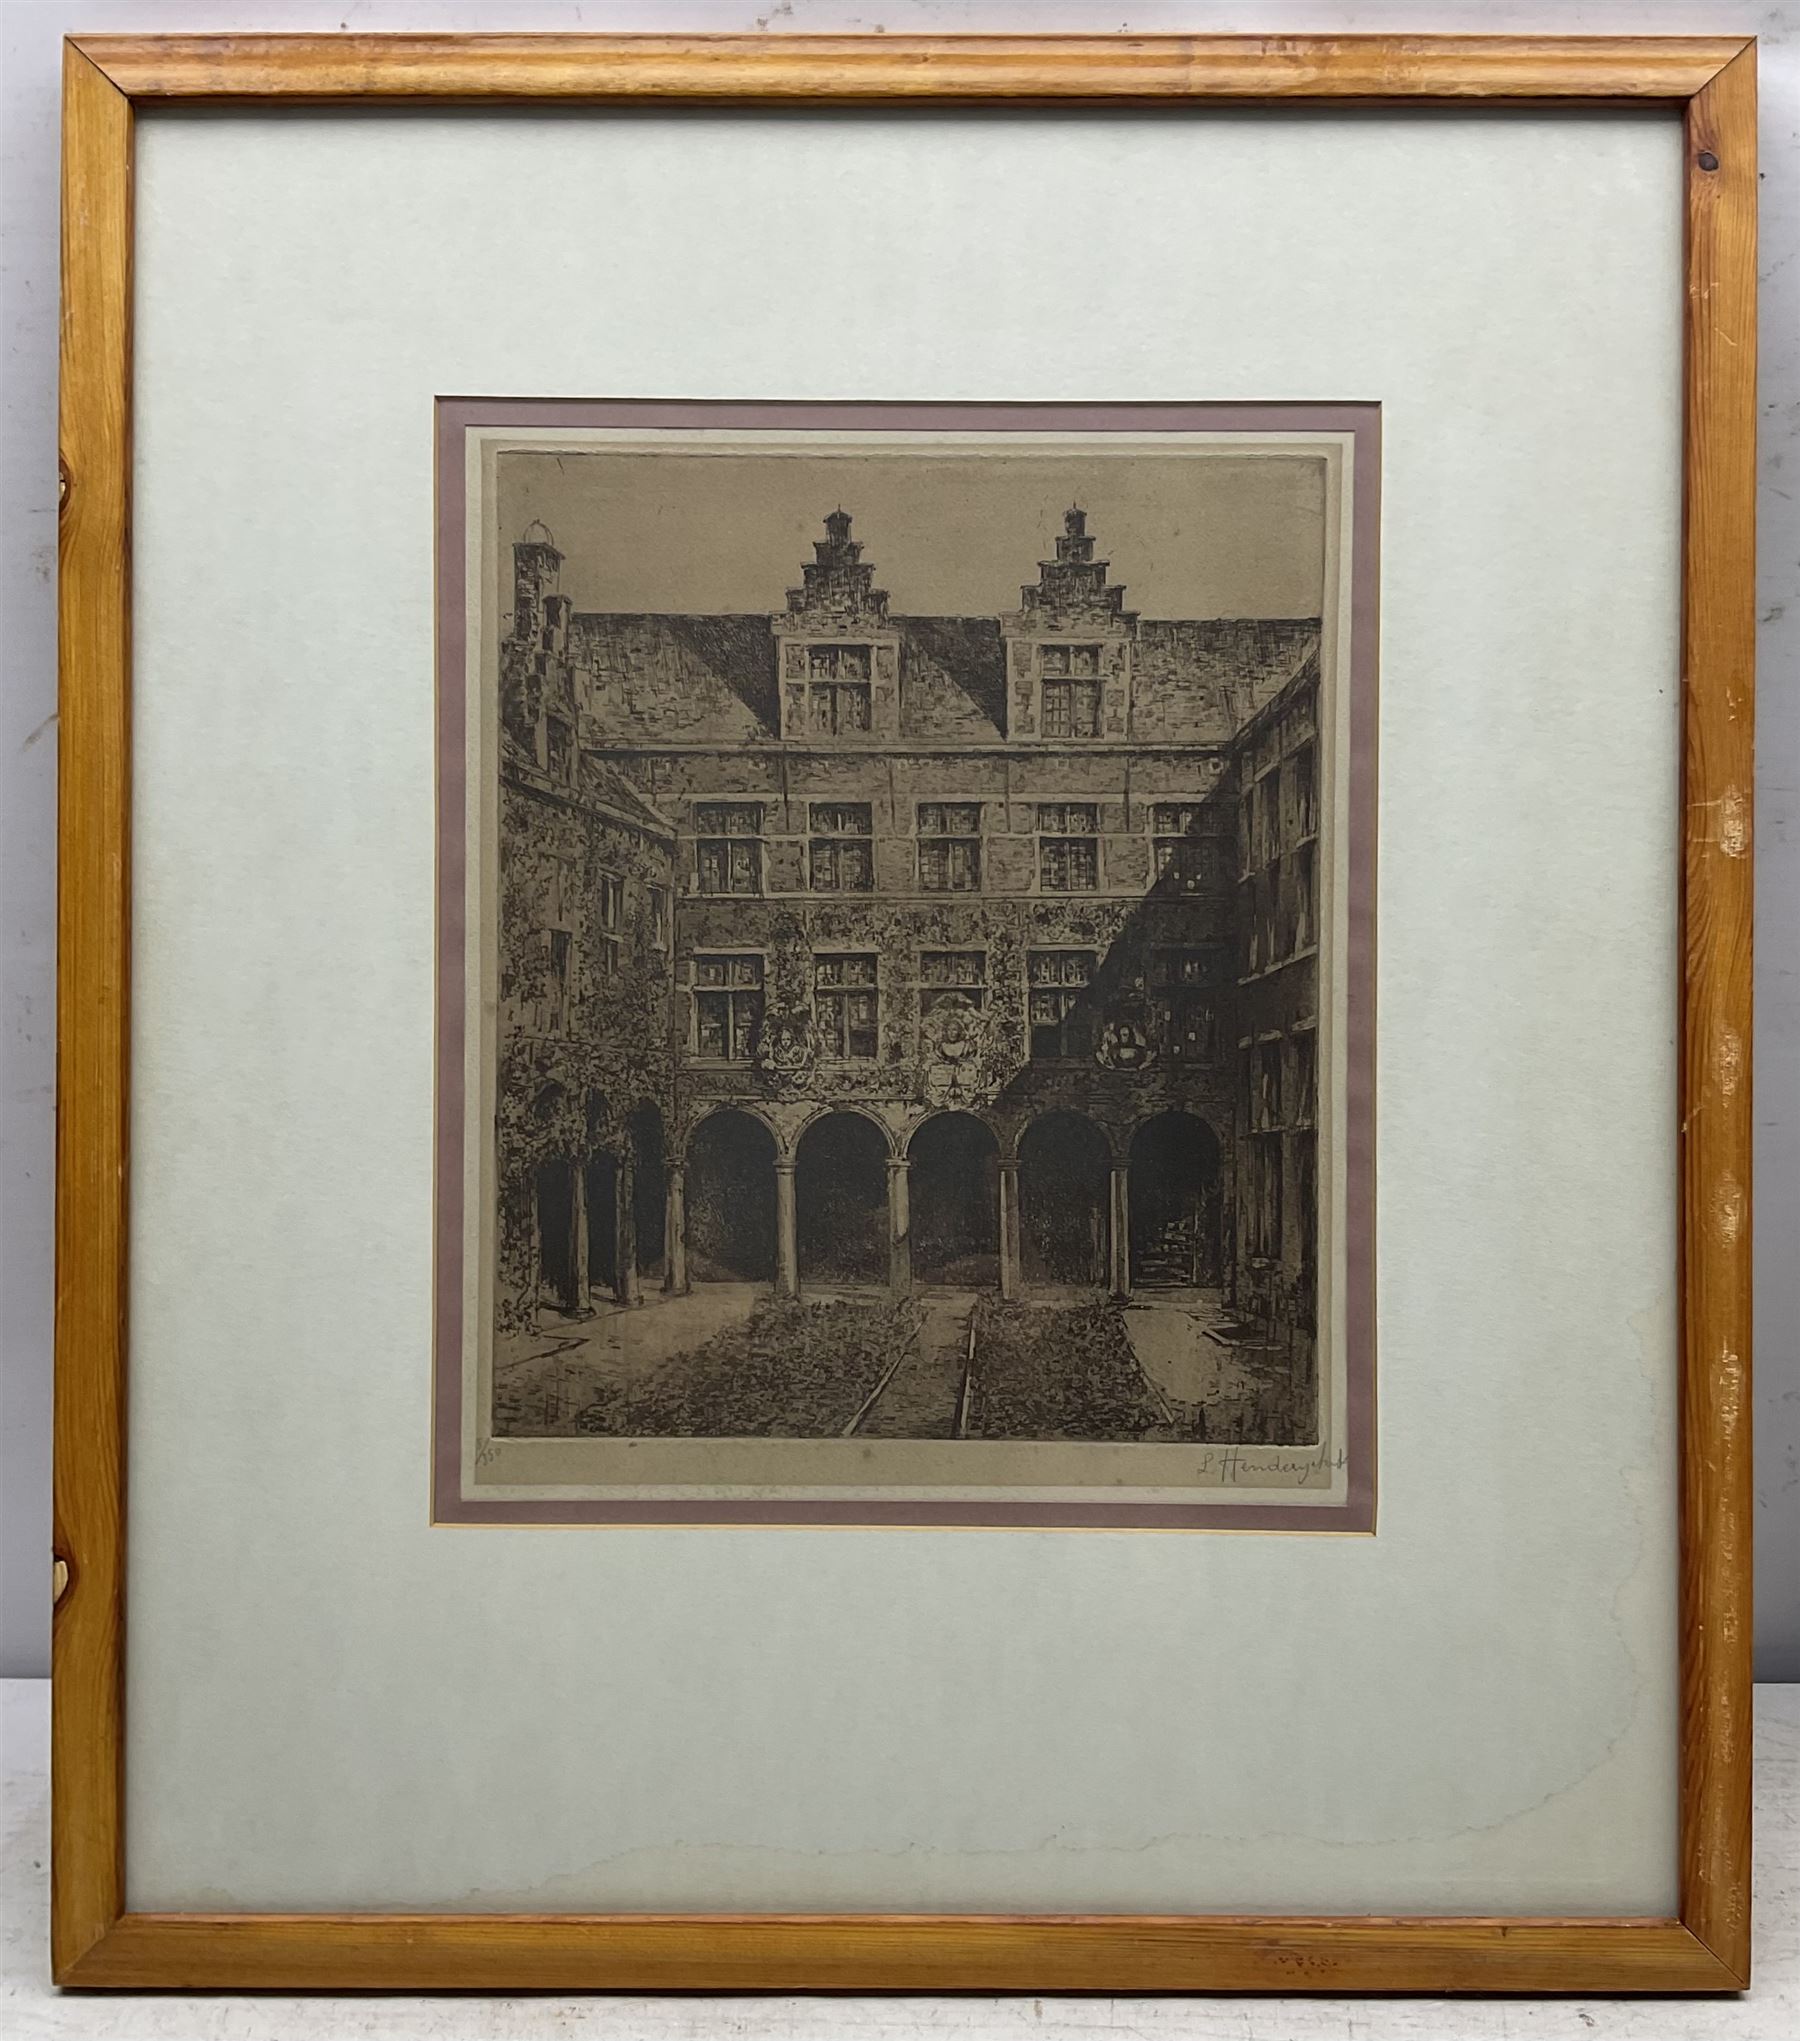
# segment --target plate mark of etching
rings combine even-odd
[[[924,1440],[1304,1447],[1320,1440],[1319,1287],[1322,516],[1297,515],[1287,539],[1311,597],[1276,615],[1127,607],[1131,561],[1101,552],[1103,481],[1048,516],[1028,489],[1003,542],[1025,570],[986,607],[935,608],[916,521],[891,527],[907,568],[903,598],[878,582],[884,492],[859,468],[816,462],[811,553],[748,608],[742,559],[716,574],[696,544],[689,607],[641,610],[593,599],[610,574],[577,503],[574,534],[523,515],[545,456],[502,454],[497,502],[511,613],[488,620],[498,658],[497,1024],[493,1228],[493,1436],[503,1438]],[[626,472],[598,459],[574,463],[598,498]],[[645,517],[657,513],[653,460],[629,469]]]

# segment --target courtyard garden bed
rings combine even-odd
[[[1174,1424],[1140,1369],[1116,1307],[1099,1303],[1067,1308],[1004,1305],[984,1298],[976,1308],[974,1392],[968,1436],[989,1439],[1040,1440],[1173,1440],[1190,1435]]]
[[[759,1303],[747,1320],[661,1362],[650,1375],[633,1384],[609,1385],[577,1415],[576,1428],[584,1434],[623,1437],[833,1437],[842,1432],[888,1369],[910,1348],[919,1319],[910,1303],[769,1301]]]

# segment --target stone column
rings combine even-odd
[[[1019,1166],[1016,1160],[1002,1159],[998,1165],[999,1255],[1000,1293],[1003,1301],[1016,1302],[1022,1286],[1020,1246]]]
[[[1109,1230],[1110,1248],[1110,1295],[1121,1302],[1130,1296],[1130,1231],[1129,1172],[1126,1166],[1116,1166],[1111,1170],[1110,1188],[1111,1222]]]
[[[672,1294],[688,1294],[690,1289],[687,1268],[685,1228],[685,1170],[682,1164],[670,1164],[667,1170],[665,1233],[665,1291]]]
[[[912,1286],[909,1193],[910,1163],[905,1157],[889,1157],[887,1165],[890,1265],[889,1281],[891,1291],[899,1297],[910,1293]]]
[[[637,1254],[635,1211],[635,1173],[633,1161],[622,1156],[617,1166],[615,1204],[616,1230],[616,1296],[620,1305],[635,1305],[641,1301]]]
[[[778,1297],[793,1298],[799,1294],[795,1176],[795,1162],[791,1159],[777,1159],[775,1166],[776,1188],[777,1254],[775,1293]]]

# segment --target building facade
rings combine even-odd
[[[1322,910],[1319,691],[1315,674],[1303,673],[1283,687],[1248,720],[1233,744],[1239,879],[1234,1018],[1240,1076],[1234,1146],[1237,1246],[1233,1261],[1233,1301],[1241,1315],[1266,1328],[1268,1344],[1290,1356],[1295,1376],[1305,1380],[1314,1365],[1318,1303],[1319,1189],[1319,960]]]
[[[664,1132],[674,1100],[667,1025],[676,831],[601,753],[580,741],[580,703],[568,649],[570,604],[554,591],[562,557],[538,527],[515,547],[515,615],[501,650],[497,843],[496,1322],[502,1328],[529,1327],[540,1309],[584,1313],[596,1291],[630,1301],[667,1272]]]
[[[1126,1295],[1145,1286],[1217,1288],[1244,1311],[1298,1323],[1313,1280],[1310,1045],[1316,1029],[1317,620],[1153,619],[1132,611],[1076,508],[1012,606],[981,616],[896,615],[840,508],[794,587],[747,615],[577,613],[558,589],[562,558],[541,528],[515,546],[515,608],[501,663],[499,1322],[713,1279],[768,1283],[778,1292],[914,1283]]]

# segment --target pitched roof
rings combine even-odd
[[[571,663],[590,672],[596,738],[601,742],[676,741],[736,743],[777,735],[779,724],[773,642],[768,615],[670,615],[651,613],[578,613],[571,618],[568,644]]]
[[[1321,638],[1316,619],[1216,619],[1212,620],[1146,620],[1139,625],[1134,671],[1132,726],[1134,736],[1144,742],[1227,741],[1316,655]]]
[[[653,806],[623,772],[592,752],[584,751],[582,759],[583,790],[647,832],[672,838],[676,833],[672,822]]]

